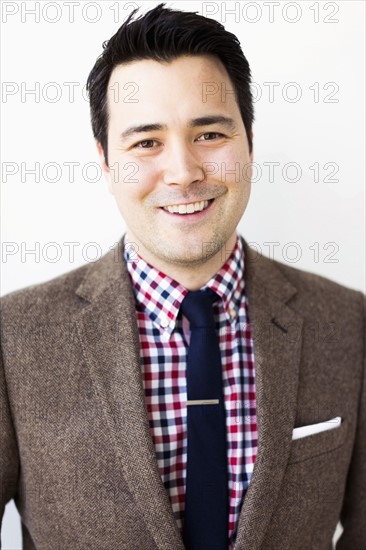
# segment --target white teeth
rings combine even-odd
[[[208,206],[209,202],[209,201],[206,200],[204,201],[193,203],[191,203],[187,205],[174,205],[165,207],[163,208],[171,213],[188,214],[198,211],[201,211]]]

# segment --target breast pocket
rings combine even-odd
[[[300,462],[324,454],[341,446],[345,441],[347,433],[348,424],[346,419],[343,419],[340,425],[336,428],[305,436],[292,441],[289,460],[289,464]]]

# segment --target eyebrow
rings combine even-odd
[[[192,119],[188,122],[187,127],[192,128],[217,124],[224,126],[231,130],[236,130],[236,125],[234,119],[221,115],[208,115]],[[132,126],[128,128],[120,134],[120,138],[123,140],[135,134],[144,133],[154,131],[168,130],[167,124],[155,123],[150,124],[144,124]]]

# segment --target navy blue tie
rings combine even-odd
[[[207,287],[205,290],[193,291],[188,292],[181,305],[181,310],[190,323],[190,342],[187,363],[187,455],[185,513],[183,529],[183,539],[186,550],[228,550],[228,482],[225,411],[223,394],[221,357],[218,336],[216,332],[212,304],[220,297],[213,291]]]

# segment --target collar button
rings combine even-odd
[[[169,320],[165,315],[162,319],[161,317],[160,324],[160,325],[162,328],[166,328],[168,327],[170,323],[169,324]]]

